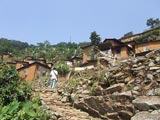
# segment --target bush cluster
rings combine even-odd
[[[0,63],[0,120],[47,120],[48,116],[43,110],[40,105],[39,103],[40,99],[39,98],[35,100],[30,100],[30,99],[32,92],[31,86],[29,83],[22,81],[19,77],[18,73],[15,68],[13,68],[6,64],[2,63]]]
[[[150,32],[143,35],[139,37],[134,39],[135,42],[144,42],[155,41],[158,35],[159,36],[160,34],[159,30],[154,30]]]
[[[1,100],[0,104],[2,105],[6,105],[13,101],[15,99],[19,100],[17,101],[23,101],[21,102],[25,101],[30,98],[31,94],[31,85],[30,87],[29,83],[24,82],[22,83],[20,78],[19,77],[18,73],[15,68],[13,68],[3,63],[1,64],[0,65],[0,102]]]
[[[32,101],[21,102],[17,102],[19,101],[15,100],[8,105],[6,106],[1,107],[0,110],[0,120],[47,120],[49,117],[49,115],[44,112],[42,107],[40,107],[38,103],[39,99],[36,99]]]
[[[68,73],[69,71],[69,66],[65,63],[56,63],[54,66],[60,75],[64,75]]]

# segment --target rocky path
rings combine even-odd
[[[73,107],[72,107],[70,103],[63,102],[62,98],[58,94],[56,90],[57,89],[46,88],[42,88],[44,89],[35,89],[35,94],[40,95],[42,102],[42,106],[43,104],[52,116],[53,117],[49,120],[101,120],[98,118],[94,118],[90,116],[89,115],[88,113],[81,111]]]

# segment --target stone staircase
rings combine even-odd
[[[61,96],[58,93],[55,87],[54,89],[52,88],[43,88],[41,89],[37,88],[35,89],[34,90],[34,96],[35,96],[39,95],[41,99],[41,102],[42,104],[51,115],[52,116],[50,120],[101,120],[98,118],[94,118],[87,113],[73,107],[72,107],[71,103],[68,103],[63,101]]]

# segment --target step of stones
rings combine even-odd
[[[67,120],[65,119],[74,120],[101,120],[98,118],[94,118],[87,113],[79,110],[75,108],[71,107],[71,103],[62,103],[61,100],[61,96],[58,95],[56,90],[54,89],[49,88],[45,89],[40,89],[36,88],[38,89],[34,89],[34,96],[39,95],[40,95],[42,103],[45,106],[47,106],[48,110],[52,113],[54,114],[57,113],[61,114],[61,118],[58,120]]]

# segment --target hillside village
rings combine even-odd
[[[77,70],[89,66],[92,68],[97,65],[98,62],[104,66],[108,66],[109,63],[114,64],[118,60],[128,59],[132,57],[144,56],[146,54],[152,51],[160,48],[160,37],[159,35],[160,27],[156,27],[156,28],[137,34],[133,35],[129,37],[123,37],[118,40],[119,39],[112,38],[108,38],[106,39],[101,43],[97,45],[96,50],[94,45],[90,45],[84,46],[81,47],[81,51],[82,57],[76,56],[73,57],[65,61],[68,66],[72,68],[73,67]],[[10,53],[8,53],[2,55],[3,61],[5,61],[16,68],[22,78],[28,81],[32,81],[36,78],[38,78],[42,75],[43,76],[48,73],[49,73],[50,69],[54,64],[53,62],[46,60],[46,58],[39,58],[35,59],[34,56],[25,56],[23,59],[14,61],[10,60],[14,55]]]
[[[56,87],[52,89],[45,85],[41,85],[43,76],[48,76],[47,80],[49,80],[49,75],[51,67],[55,65],[56,61],[49,61],[44,58],[39,58],[35,59],[34,56],[26,56],[20,60],[16,60],[12,61],[12,57],[15,55],[11,53],[3,54],[1,58],[9,65],[15,67],[18,72],[19,76],[24,80],[32,82],[36,82],[34,88],[33,87],[34,94],[33,96],[40,94],[42,105],[46,106],[46,110],[50,112],[52,116],[51,120],[148,120],[146,119],[155,120],[159,120],[160,118],[160,74],[160,27],[156,27],[147,31],[127,37],[123,37],[119,39],[111,38],[107,38],[101,43],[96,46],[91,44],[85,46],[81,46],[81,51],[82,57],[78,56],[74,56],[71,58],[64,61],[69,68],[68,73],[63,74],[59,74],[59,80]]]

